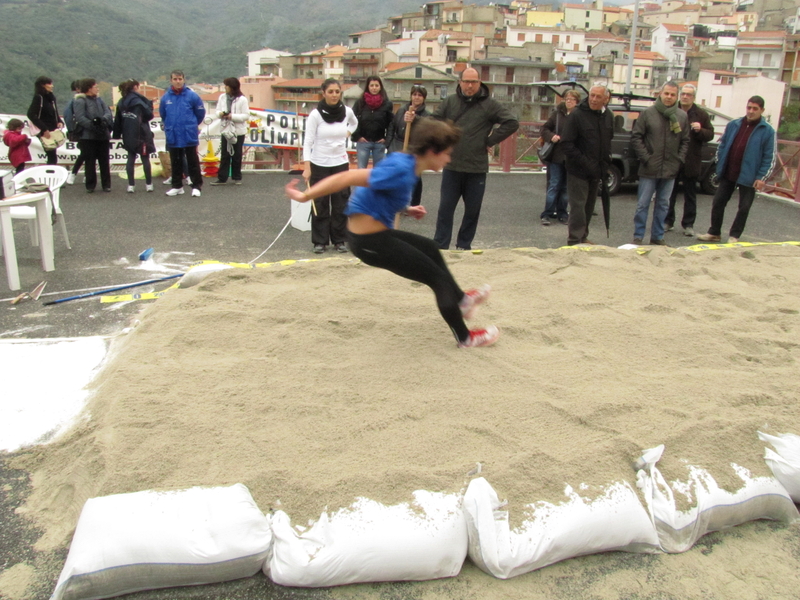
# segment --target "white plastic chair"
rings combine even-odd
[[[52,201],[58,221],[68,249],[71,248],[64,217],[60,207],[60,189],[66,182],[69,172],[66,168],[53,165],[40,165],[26,169],[15,175],[12,179],[17,190],[24,186],[30,178],[37,183],[43,183],[47,184],[52,193]],[[34,206],[20,206],[18,207],[11,207],[10,211],[12,219],[24,219],[29,220],[29,229],[32,245],[37,246],[39,242],[35,219],[36,213]]]

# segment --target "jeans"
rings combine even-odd
[[[440,199],[434,240],[440,249],[448,249],[451,241],[455,209],[463,196],[464,204],[464,213],[461,225],[457,236],[456,247],[462,249],[469,250],[475,235],[480,214],[485,189],[486,173],[472,173],[460,172],[444,169],[442,175]]]
[[[710,235],[720,236],[726,206],[737,186],[739,187],[739,203],[737,213],[728,235],[737,238],[741,237],[752,205],[755,198],[755,187],[745,186],[729,180],[723,176],[719,180],[719,186],[712,202],[711,219],[711,225],[708,231]]]
[[[548,163],[548,180],[546,196],[546,205],[544,210],[539,217],[543,219],[551,217],[561,219],[566,219],[568,215],[567,208],[568,204],[567,181],[566,170],[564,164]]]
[[[674,183],[674,179],[661,179],[640,177],[637,206],[634,218],[634,239],[644,239],[651,199],[656,196],[651,227],[651,239],[656,240],[664,239],[665,221],[669,206],[669,200]]]
[[[678,183],[682,181],[682,187],[684,198],[684,203],[683,216],[681,220],[681,226],[685,229],[693,227],[695,222],[697,205],[696,196],[696,191],[697,179],[688,177],[684,173],[683,166],[681,170],[676,178],[670,198],[669,208],[665,219],[665,223],[670,226],[674,225],[676,217],[676,204],[678,189]]]
[[[371,154],[374,168],[385,156],[386,149],[383,142],[357,142],[356,146],[357,154],[357,160],[358,168],[367,168]]]
[[[233,155],[228,151],[228,141],[223,137],[221,141],[221,158],[218,175],[218,181],[222,182],[226,182],[230,171],[231,178],[235,181],[240,181],[242,178],[242,171],[241,171],[243,151],[243,147],[245,136],[241,135],[236,137],[236,141],[233,145]]]
[[[590,221],[594,211],[600,183],[598,179],[585,180],[573,175],[567,175],[567,181],[569,200],[568,245],[574,245],[587,242]]]

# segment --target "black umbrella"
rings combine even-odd
[[[604,220],[607,232],[607,238],[609,237],[610,211],[610,195],[609,193],[607,175],[601,178],[601,186],[600,192],[604,218]]]

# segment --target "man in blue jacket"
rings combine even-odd
[[[185,86],[184,72],[175,70],[171,74],[171,86],[161,99],[159,109],[169,151],[172,168],[172,177],[171,188],[165,195],[172,196],[183,194],[183,175],[181,166],[186,156],[192,188],[192,197],[201,196],[202,177],[197,149],[199,142],[198,127],[205,117],[205,108],[201,99],[196,93]]]
[[[707,234],[698,235],[698,240],[706,242],[721,242],[721,230],[725,208],[738,184],[739,190],[739,204],[737,214],[729,232],[728,243],[736,243],[742,235],[750,209],[754,200],[756,190],[761,191],[774,166],[777,140],[774,129],[762,116],[764,109],[764,99],[759,96],[753,96],[747,101],[746,116],[729,123],[720,141],[717,153],[717,172],[719,186],[712,203],[711,224]]]

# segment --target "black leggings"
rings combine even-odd
[[[362,235],[355,234],[347,230],[348,245],[353,255],[368,265],[387,270],[402,277],[425,284],[433,290],[440,313],[459,342],[466,341],[469,337],[469,331],[464,321],[459,304],[464,295],[449,270],[436,243],[431,239],[409,232],[394,230],[388,230],[372,234]]]
[[[141,160],[145,177],[145,181],[147,185],[153,184],[152,183],[150,157],[146,150],[140,153],[128,151],[126,167],[126,172],[129,186],[135,186],[135,163],[138,156],[141,156]]]

